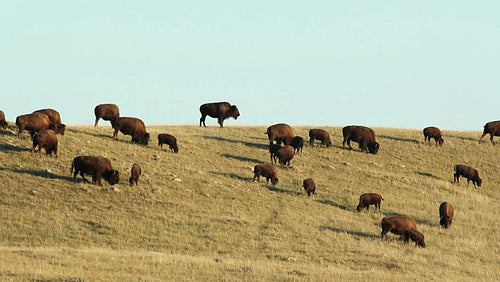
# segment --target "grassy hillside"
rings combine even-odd
[[[478,144],[479,132],[443,131],[445,142],[441,148],[423,143],[422,130],[374,128],[381,146],[378,156],[342,148],[341,127],[321,127],[331,133],[333,148],[304,148],[304,153],[291,160],[292,168],[278,168],[279,182],[276,187],[252,181],[254,164],[270,162],[265,127],[239,127],[157,126],[148,128],[152,138],[148,146],[130,144],[130,136],[119,135],[119,141],[112,140],[110,123],[102,122],[100,126],[68,126],[65,136],[59,136],[59,158],[32,155],[29,137],[18,139],[15,128],[0,132],[0,221],[2,225],[0,232],[0,280],[134,280],[138,281],[179,280],[278,280],[389,279],[500,280],[500,243],[498,239],[500,201],[500,146],[485,142]],[[71,160],[78,155],[99,155],[107,157],[121,174],[120,181],[113,189],[105,182],[102,187],[83,182],[79,176],[74,184],[70,169]],[[427,249],[405,244],[391,233],[389,241],[380,240],[380,222],[384,215],[400,215],[415,217],[419,230],[425,235]],[[459,186],[453,183],[453,168],[458,162],[478,168],[484,185],[476,190],[463,179]],[[365,192],[379,192],[384,198],[381,211],[356,212],[358,197]],[[444,230],[439,225],[438,206],[443,201],[449,201],[455,208],[455,218],[450,229]],[[162,151],[157,147],[157,133],[170,133],[178,138],[179,154]],[[142,166],[143,173],[137,186],[128,186],[129,170],[135,161]],[[300,183],[307,177],[314,178],[317,188],[315,197],[306,197]],[[307,137],[310,126],[294,127],[295,134]]]

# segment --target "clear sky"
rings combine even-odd
[[[93,109],[99,103],[115,103],[120,107],[121,115],[141,118],[148,125],[199,124],[199,106],[205,102],[227,101],[238,106],[241,114],[239,119],[226,121],[226,125],[268,125],[284,121],[292,125],[327,125],[342,126],[350,124],[418,129],[431,125],[454,130],[480,130],[487,121],[500,120],[500,0],[470,1],[402,0],[330,1],[131,1],[123,0],[19,1],[3,1],[0,5],[0,106],[9,121],[14,121],[16,116],[44,108],[53,108],[60,111],[63,123],[92,125],[94,121]],[[207,125],[216,126],[216,119],[207,119]]]

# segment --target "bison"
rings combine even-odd
[[[6,121],[4,112],[0,110],[0,126],[4,131],[7,128],[8,124]]]
[[[38,147],[38,151],[40,156],[41,154],[41,149],[45,147],[46,153],[46,154],[51,156],[53,151],[57,159],[58,138],[57,140],[56,134],[53,130],[49,129],[35,133],[32,139],[33,142],[32,153],[35,152],[36,147]]]
[[[351,140],[359,143],[359,148],[363,151],[368,153],[377,154],[379,148],[379,144],[375,140],[375,133],[373,129],[363,126],[359,126],[353,125],[351,126],[347,126],[342,129],[343,135],[343,147],[345,147],[346,141],[350,149],[352,149],[350,142]]]
[[[165,144],[167,144],[168,145],[171,152],[177,153],[178,151],[177,140],[173,135],[167,134],[159,134],[158,137],[158,145],[162,150],[162,145]]]
[[[205,120],[207,116],[218,119],[218,122],[221,128],[223,127],[223,123],[225,119],[232,117],[236,120],[240,115],[239,111],[236,105],[232,105],[227,102],[215,102],[213,103],[206,103],[201,105],[199,109],[201,115],[200,122],[200,126],[203,124],[204,127],[206,127]]]
[[[53,130],[57,134],[64,135],[65,131],[65,124],[62,124],[59,112],[53,109],[40,109],[42,110],[37,110],[32,113],[42,113],[47,115],[49,119],[50,123],[49,128]]]
[[[110,162],[108,158],[97,156],[78,156],[73,159],[71,166],[71,174],[74,170],[74,179],[75,183],[78,172],[87,183],[89,181],[84,177],[84,173],[92,176],[92,182],[102,186],[101,179],[103,178],[111,185],[117,184],[119,181],[119,172],[113,169]]]
[[[111,121],[119,117],[120,115],[118,106],[114,104],[100,104],[96,106],[94,110],[95,116],[96,117],[94,126],[96,127],[98,124],[98,120],[101,118],[107,121]]]
[[[266,180],[268,184],[271,179],[271,183],[274,187],[278,182],[277,174],[277,170],[274,166],[266,164],[258,164],[260,165],[255,165],[254,170],[254,175],[253,179],[254,183],[256,178],[258,180],[256,181],[260,181],[260,176],[266,177]]]
[[[131,177],[129,178],[129,182],[130,186],[133,186],[133,184],[138,185],[138,181],[139,177],[141,174],[141,168],[139,164],[135,163],[134,163],[131,169]]]
[[[50,122],[49,118],[46,114],[40,113],[33,113],[29,114],[21,115],[16,117],[16,127],[17,125],[19,130],[18,133],[18,138],[25,129],[29,131],[31,136],[32,136],[36,133],[50,128]]]
[[[415,229],[408,229],[403,232],[404,240],[405,243],[408,244],[410,239],[415,242],[415,245],[419,247],[425,248],[426,246],[424,238],[424,236],[422,233]]]
[[[310,142],[310,146],[313,147],[314,147],[314,140],[318,140],[321,141],[321,145],[324,146],[329,147],[333,144],[332,143],[330,140],[330,136],[328,132],[322,129],[310,129],[309,132]]]
[[[286,145],[290,145],[295,135],[294,135],[291,127],[287,124],[283,123],[279,123],[268,127],[266,133],[268,136],[270,144],[271,144],[275,141],[279,144],[283,143]]]
[[[303,180],[303,187],[308,196],[310,196],[310,194],[315,194],[315,190],[316,188],[314,180],[311,178],[307,178]]]
[[[275,164],[276,162],[277,154],[278,150],[282,148],[282,146],[278,144],[271,144],[270,143],[269,148],[271,163]]]
[[[452,223],[452,221],[454,214],[454,209],[451,204],[447,202],[442,202],[444,203],[441,203],[439,208],[440,220],[440,225],[444,228],[446,229],[450,227]]]
[[[294,149],[295,154],[302,154],[302,150],[304,145],[304,139],[300,136],[294,136],[292,139],[291,143],[290,145],[295,148]]]
[[[277,151],[276,155],[278,158],[279,162],[281,166],[290,166],[290,162],[293,158],[295,154],[294,152],[294,148],[293,147],[288,145],[281,148]]]
[[[483,133],[480,138],[479,141],[480,144],[482,139],[486,134],[490,134],[490,140],[493,145],[495,145],[495,141],[494,143],[493,138],[495,136],[500,136],[500,121],[493,121],[486,123],[484,126]]]
[[[403,235],[404,230],[413,229],[417,229],[416,223],[414,219],[406,216],[387,216],[382,219],[381,224],[382,227],[381,238],[387,237],[387,232],[391,232],[398,235]]]
[[[378,208],[380,211],[380,205],[382,200],[384,200],[380,194],[374,193],[365,193],[361,195],[359,199],[359,203],[357,207],[357,211],[361,213],[361,210],[365,208],[368,210],[370,205],[374,205],[376,210]]]
[[[112,125],[114,129],[113,138],[117,140],[118,131],[122,132],[125,135],[132,135],[132,143],[138,143],[144,145],[148,145],[149,137],[150,139],[150,134],[146,132],[146,129],[143,121],[137,118],[131,117],[120,117],[111,121]]]
[[[476,189],[476,183],[478,187],[481,187],[482,181],[482,180],[479,176],[477,169],[464,165],[457,164],[454,168],[455,173],[454,174],[454,184],[455,182],[459,183],[459,180],[460,176],[467,178],[467,184],[468,186],[471,179]]]
[[[436,127],[427,127],[423,129],[424,138],[424,142],[428,142],[430,143],[432,137],[435,140],[436,144],[437,145],[442,146],[443,142],[444,144],[444,138],[443,140],[442,135],[440,129]]]

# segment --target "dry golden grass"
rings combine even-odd
[[[487,142],[478,144],[479,132],[443,131],[445,142],[441,148],[423,143],[421,129],[374,128],[382,148],[376,156],[342,148],[341,127],[321,127],[330,132],[333,144],[332,148],[304,148],[304,154],[296,156],[291,162],[293,169],[278,168],[280,181],[276,187],[252,181],[252,167],[258,163],[270,163],[264,126],[244,127],[152,126],[147,128],[152,137],[149,146],[130,144],[130,136],[119,135],[119,141],[112,141],[112,128],[102,120],[100,126],[69,126],[65,136],[60,136],[59,158],[30,154],[30,138],[18,139],[14,128],[0,132],[0,171],[2,178],[0,193],[0,280],[85,281],[126,280],[149,281],[172,280],[396,280],[405,279],[474,280],[491,281],[500,279],[499,242],[496,233],[499,225],[500,147]],[[74,184],[70,169],[71,160],[78,155],[99,155],[108,157],[121,175],[121,180],[112,191],[106,181],[102,187],[82,182],[80,176]],[[405,244],[392,234],[389,241],[380,240],[380,222],[384,215],[406,214],[416,219],[419,230],[426,236],[427,249]],[[468,164],[478,169],[484,182],[483,187],[476,189],[462,178],[460,185],[453,183],[453,166],[458,163]],[[356,212],[359,195],[365,192],[379,192],[384,198],[381,211]],[[449,201],[455,208],[455,218],[450,229],[444,230],[439,225],[438,206],[443,201]],[[162,151],[157,147],[157,133],[170,133],[178,138],[179,154]],[[142,166],[143,173],[137,186],[128,186],[129,169],[135,161]],[[314,178],[317,188],[315,197],[306,197],[300,183],[307,177]],[[305,138],[309,129],[317,126],[295,126],[294,131]]]

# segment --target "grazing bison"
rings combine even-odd
[[[311,178],[307,178],[303,180],[303,187],[308,196],[310,196],[310,194],[315,194],[315,190],[316,188],[314,180]]]
[[[222,129],[224,120],[232,117],[236,120],[240,115],[239,111],[236,105],[232,105],[227,102],[216,102],[214,103],[206,103],[201,105],[199,109],[201,114],[200,122],[200,126],[203,124],[204,127],[206,127],[205,120],[207,115],[213,118],[217,118],[220,126]]]
[[[46,154],[51,156],[53,151],[57,159],[58,138],[57,140],[56,134],[53,130],[49,129],[35,133],[32,139],[33,142],[32,153],[36,151],[36,147],[38,147],[38,151],[40,156],[41,154],[41,149],[45,147],[46,153]]]
[[[270,144],[271,144],[275,141],[279,144],[283,143],[286,145],[290,145],[294,136],[292,129],[288,124],[283,123],[279,123],[268,127],[266,133],[268,136]]]
[[[274,166],[266,164],[258,164],[260,165],[255,165],[254,170],[254,174],[253,181],[255,182],[256,177],[258,182],[259,180],[260,182],[260,176],[266,177],[266,180],[268,184],[270,179],[273,186],[275,186],[278,182],[277,174],[277,170]]]
[[[424,138],[424,142],[428,142],[430,143],[432,137],[435,140],[436,144],[437,145],[442,146],[443,142],[444,144],[444,138],[443,140],[442,135],[440,129],[436,127],[427,127],[423,129]]]
[[[442,202],[444,203],[441,203],[439,208],[440,220],[440,224],[442,227],[446,229],[450,227],[452,223],[452,221],[454,214],[454,210],[451,204],[447,202]]]
[[[408,229],[403,232],[404,240],[405,243],[408,244],[410,239],[415,242],[415,245],[419,247],[425,248],[426,246],[424,238],[424,236],[422,233],[415,229]]]
[[[149,137],[150,139],[150,134],[146,132],[146,129],[143,121],[137,118],[131,117],[120,117],[111,121],[112,125],[114,129],[113,138],[117,140],[118,131],[122,132],[125,135],[132,135],[132,143],[138,143],[144,145],[148,145]]]
[[[129,182],[130,186],[133,186],[133,184],[138,185],[138,181],[139,177],[141,174],[141,168],[139,164],[135,163],[134,163],[131,169],[131,177],[129,178]]]
[[[380,205],[382,200],[384,200],[380,194],[372,193],[365,193],[361,195],[359,199],[359,203],[357,207],[357,211],[361,213],[361,210],[365,208],[368,210],[370,205],[375,205],[375,209],[379,209],[380,211]]]
[[[480,144],[482,139],[486,134],[490,134],[490,140],[493,145],[495,145],[495,141],[494,143],[493,138],[495,136],[500,136],[500,121],[491,121],[493,122],[489,122],[484,125],[483,133],[479,140],[479,142]]]
[[[95,107],[94,111],[96,119],[95,120],[95,128],[98,124],[98,120],[101,118],[104,120],[109,121],[107,120],[111,121],[119,117],[120,115],[118,106],[114,104],[100,104]]]
[[[406,216],[387,216],[382,219],[381,224],[382,227],[381,238],[387,237],[387,232],[391,232],[398,235],[403,235],[404,230],[413,229],[417,229],[416,223],[414,219]]]
[[[471,179],[476,189],[476,183],[478,187],[481,187],[482,181],[482,180],[479,176],[477,169],[465,165],[461,165],[457,164],[454,168],[455,173],[454,174],[454,184],[455,182],[459,183],[459,180],[460,176],[467,178],[467,184],[468,186]]]
[[[295,148],[294,149],[295,154],[302,154],[302,150],[304,145],[304,139],[300,136],[294,136],[292,139],[291,143],[290,145]]]
[[[50,123],[49,117],[45,114],[41,113],[33,113],[29,114],[21,115],[16,117],[16,127],[17,125],[19,130],[18,133],[18,138],[25,129],[30,132],[30,135],[33,136],[37,132],[44,130],[49,129]]]
[[[158,137],[158,147],[159,145],[162,150],[162,145],[165,144],[167,144],[168,145],[171,152],[177,153],[178,151],[177,140],[173,135],[167,134],[159,134]]]
[[[269,147],[270,156],[271,160],[271,163],[275,164],[276,162],[277,154],[278,150],[282,148],[282,146],[278,144],[270,144]]]
[[[4,112],[0,110],[0,126],[4,131],[7,128],[8,124],[6,121]]]
[[[50,123],[49,128],[53,130],[57,134],[64,135],[65,129],[65,125],[61,123],[61,120],[59,112],[53,109],[40,109],[42,110],[37,110],[32,113],[42,113],[47,115],[49,119]]]
[[[278,158],[279,162],[281,166],[290,166],[290,162],[293,158],[295,154],[294,152],[294,148],[293,147],[288,145],[281,148],[277,151],[276,155]]]
[[[328,132],[322,129],[310,129],[309,132],[310,142],[310,146],[313,147],[314,147],[314,140],[317,140],[321,141],[321,145],[323,146],[330,147],[332,143],[330,140],[330,136]]]
[[[347,141],[348,147],[352,149],[350,142],[351,140],[359,143],[359,148],[363,151],[368,153],[377,154],[379,148],[379,144],[375,140],[375,132],[370,128],[362,126],[358,126],[352,125],[354,126],[347,126],[343,128],[343,146],[344,148]]]
[[[119,181],[119,172],[113,169],[110,162],[108,158],[97,156],[78,156],[73,159],[71,166],[71,174],[74,170],[74,179],[75,183],[78,172],[87,183],[89,181],[84,177],[84,173],[92,176],[92,182],[102,186],[101,179],[103,178],[111,185],[117,184]]]

